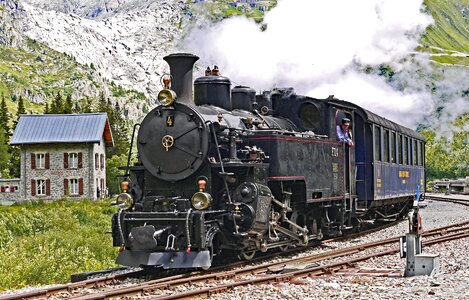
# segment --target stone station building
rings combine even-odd
[[[79,199],[95,199],[106,196],[107,189],[106,182],[105,148],[114,146],[113,139],[106,113],[93,113],[89,114],[73,114],[61,115],[57,114],[35,115],[21,115],[10,144],[20,146],[21,164],[21,176],[19,182],[18,202],[26,200],[52,200],[64,198]]]

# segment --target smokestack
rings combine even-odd
[[[192,54],[186,53],[175,53],[167,56],[163,58],[170,66],[170,71],[172,78],[171,85],[171,89],[176,92],[178,102],[188,104],[193,104],[193,82],[192,84],[193,73],[192,72],[194,63],[200,58]]]

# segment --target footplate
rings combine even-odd
[[[116,262],[117,264],[131,267],[150,266],[161,266],[165,269],[176,268],[207,268],[211,266],[210,252],[208,250],[200,251],[192,251],[188,253],[184,251],[172,252],[157,252],[135,251],[124,250],[118,254]]]

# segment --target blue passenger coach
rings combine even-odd
[[[395,207],[400,203],[408,203],[409,198],[414,197],[417,189],[424,193],[425,185],[425,138],[417,132],[389,120],[349,102],[335,99],[328,102],[337,108],[335,122],[339,122],[342,117],[352,118],[352,133],[355,144],[354,150],[355,170],[351,177],[355,179],[355,189],[358,201],[357,206],[362,208],[379,207],[395,203]],[[392,217],[383,211],[377,213],[384,218]]]

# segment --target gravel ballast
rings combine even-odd
[[[363,299],[469,299],[469,255],[468,250],[469,238],[465,238],[422,248],[424,254],[439,254],[442,272],[431,276],[399,277],[380,277],[357,275],[332,275],[294,280],[293,282],[286,282],[256,286],[238,287],[226,293],[213,295],[210,299]],[[422,219],[424,230],[440,227],[469,220],[469,207],[447,203],[431,201],[424,201],[420,211]],[[401,222],[400,224],[354,240],[330,244],[330,248],[340,248],[392,237],[403,235],[408,232],[408,222]],[[405,266],[405,259],[400,258],[399,254],[375,258],[358,264],[357,268],[371,268],[403,270]],[[325,251],[323,250],[313,249],[310,253]]]

